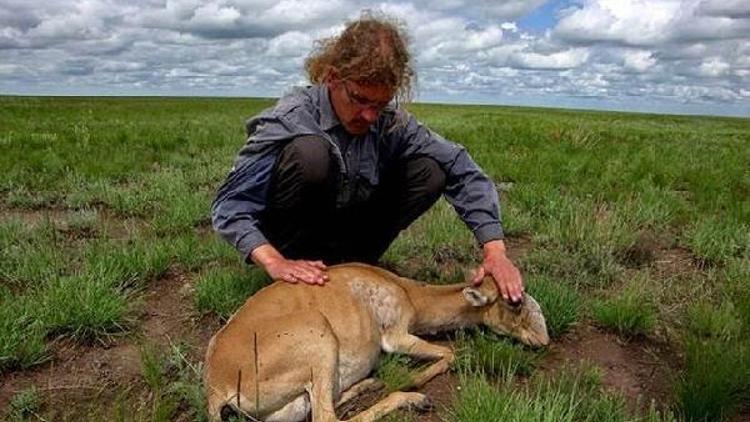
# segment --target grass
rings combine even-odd
[[[9,418],[9,421],[20,421],[37,419],[41,419],[38,414],[41,409],[41,401],[38,390],[34,387],[30,387],[15,394],[10,401],[8,414]]]
[[[132,324],[132,315],[129,315],[129,302],[131,298],[129,294],[113,284],[115,280],[104,278],[98,278],[83,276],[72,276],[58,279],[52,283],[40,294],[37,315],[49,334],[66,333],[84,341],[90,341],[116,333],[124,331],[125,327]]]
[[[53,223],[48,219],[42,221],[34,227],[28,227],[21,219],[10,219],[0,223],[0,256],[2,260],[2,266],[0,266],[0,279],[5,284],[18,289],[24,289],[30,285],[37,285],[57,276],[62,272],[60,263],[65,261],[68,257],[67,251],[63,247],[64,242]]]
[[[480,331],[473,332],[458,332],[455,345],[457,352],[456,365],[457,370],[467,372],[480,372],[490,376],[503,378],[514,375],[530,375],[534,370],[540,355],[529,350],[522,345],[513,342],[506,338],[502,338],[494,334]]]
[[[564,370],[552,377],[533,377],[526,387],[516,388],[512,377],[502,378],[497,388],[485,375],[461,374],[461,388],[454,408],[448,420],[473,422],[490,421],[620,421],[629,420],[624,401],[620,398],[603,392],[600,385],[599,374],[594,370],[581,371]]]
[[[569,421],[573,422],[618,421],[630,421],[639,420],[653,422],[672,422],[677,420],[671,411],[660,411],[651,406],[645,415],[634,415],[628,410],[623,398],[602,389],[600,372],[594,367],[583,367],[575,369],[570,367],[562,367],[553,374],[534,374],[525,385],[519,385],[512,376],[502,376],[496,384],[484,373],[460,372],[460,389],[453,409],[447,415],[446,420],[459,422],[508,421],[518,422],[529,421]]]
[[[526,290],[539,304],[545,317],[549,335],[552,338],[558,337],[564,333],[577,323],[581,317],[582,311],[582,300],[580,295],[575,288],[571,287],[563,281],[557,281],[545,276],[531,276],[526,279]]]
[[[731,418],[750,400],[750,341],[747,336],[750,326],[746,312],[747,290],[736,291],[735,278],[743,273],[742,267],[727,268],[721,279],[730,293],[740,293],[735,297],[730,296],[718,304],[705,301],[697,302],[690,306],[686,314],[686,330],[684,336],[685,363],[675,386],[676,394],[676,410],[684,419],[689,421],[720,420]],[[735,300],[746,305],[735,306]],[[742,282],[747,283],[747,277]]]
[[[25,298],[16,298],[8,291],[0,286],[0,339],[0,373],[10,369],[19,368],[27,368],[45,361],[47,357],[47,350],[45,338],[46,330],[34,317],[34,305]]]
[[[187,356],[186,349],[183,345],[171,343],[167,352],[161,352],[152,345],[143,345],[140,352],[141,362],[141,374],[151,393],[150,398],[149,408],[139,414],[140,420],[163,421],[172,421],[178,416],[183,419],[199,422],[204,422],[209,419],[205,408],[205,399],[201,375],[201,365],[193,363]]]
[[[375,371],[375,377],[381,380],[385,386],[387,392],[391,392],[400,390],[412,383],[414,372],[416,365],[408,356],[390,353],[385,355],[381,358]]]
[[[750,399],[750,344],[746,341],[725,341],[714,339],[703,340],[694,338],[688,338],[685,347],[685,366],[676,384],[676,411],[687,421],[723,420],[735,415],[739,408]]]
[[[224,320],[228,319],[240,305],[242,305],[249,296],[270,282],[268,276],[258,269],[248,270],[244,268],[218,268],[210,270],[202,275],[196,283],[195,302],[197,310],[202,313],[214,313]]]
[[[686,242],[699,260],[701,264],[711,266],[724,263],[733,258],[750,256],[750,226],[734,219],[726,220],[714,217],[700,220],[688,227],[684,234]]]
[[[625,337],[631,337],[649,334],[654,325],[657,311],[653,296],[654,292],[647,279],[637,278],[630,282],[623,290],[608,298],[596,301],[592,304],[592,311],[594,319],[599,326],[612,330]]]
[[[734,417],[748,385],[741,371],[730,371],[744,362],[750,330],[750,198],[750,180],[746,160],[750,138],[750,122],[746,119],[648,115],[521,108],[414,104],[409,108],[433,130],[464,145],[496,184],[502,198],[504,228],[512,243],[522,237],[526,253],[518,260],[529,291],[542,306],[553,341],[585,320],[588,307],[597,323],[630,335],[652,335],[651,322],[655,318],[676,336],[664,338],[685,362],[674,376],[676,403],[668,403],[682,419]],[[18,371],[50,359],[49,341],[63,334],[85,344],[137,326],[143,294],[154,280],[173,274],[184,274],[194,280],[194,312],[227,318],[248,296],[267,282],[260,273],[247,270],[233,248],[209,232],[208,205],[244,140],[243,122],[273,101],[242,99],[134,98],[56,98],[0,97],[0,275],[0,371]],[[535,420],[595,420],[601,409],[608,409],[616,420],[629,414],[580,374],[545,380],[536,367],[536,353],[482,332],[459,339],[463,348],[458,361],[464,386],[452,419],[464,420],[498,414]],[[472,236],[445,200],[402,233],[385,255],[383,263],[405,276],[437,283],[459,282],[478,263],[479,251]],[[162,384],[149,383],[163,402],[155,407],[145,398],[127,394],[117,406],[124,421],[146,401],[142,419],[163,419],[190,408],[189,418],[201,419],[200,382],[189,360],[172,351],[154,357]],[[654,307],[638,305],[645,297],[627,287],[632,273],[648,272],[655,290]],[[699,267],[673,269],[667,262],[675,251],[688,250]],[[396,386],[403,362],[396,360],[385,365]],[[510,373],[529,378],[529,389],[506,380]],[[668,420],[666,415],[650,412],[648,420]]]
[[[741,317],[733,303],[729,300],[717,305],[706,302],[699,302],[691,306],[688,310],[688,329],[691,334],[698,338],[711,338],[729,341],[739,338],[743,328]]]

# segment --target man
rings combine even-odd
[[[235,161],[235,165],[218,192],[212,207],[213,227],[245,257],[261,267],[274,279],[293,283],[324,284],[327,280],[325,265],[345,261],[376,262],[400,232],[428,209],[444,194],[483,247],[484,258],[473,279],[479,284],[485,275],[492,275],[505,301],[518,302],[522,299],[523,286],[519,271],[506,256],[499,216],[498,196],[493,184],[471,159],[463,147],[447,141],[426,128],[398,105],[398,100],[408,100],[414,76],[404,36],[399,26],[384,16],[364,13],[359,19],[348,24],[340,35],[320,41],[304,66],[313,85],[281,98],[276,105],[250,120],[247,125],[248,139]]]

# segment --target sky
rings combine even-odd
[[[732,115],[750,117],[750,0],[421,0],[378,2],[343,0],[0,0],[0,94],[61,95],[146,95],[278,97],[294,86],[307,84],[302,65],[317,39],[334,35],[365,8],[383,11],[402,21],[408,30],[418,77],[416,101],[562,107],[684,114]]]

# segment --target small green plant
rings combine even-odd
[[[10,402],[8,415],[12,421],[16,421],[29,420],[33,415],[36,419],[43,420],[38,414],[41,408],[41,399],[36,388],[32,386],[17,393],[13,396]]]
[[[527,286],[526,290],[539,304],[545,317],[549,335],[552,337],[558,337],[566,331],[579,320],[581,312],[581,299],[576,290],[566,284],[562,281],[554,281],[545,276],[535,275],[527,278],[526,282]]]
[[[612,297],[594,302],[592,309],[594,318],[601,327],[613,330],[623,336],[629,337],[648,334],[654,325],[656,312],[655,305],[651,296],[651,291],[645,282],[637,281],[628,285],[624,290]]]

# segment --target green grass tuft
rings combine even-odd
[[[32,386],[17,393],[12,397],[9,406],[8,416],[10,421],[43,420],[38,413],[40,412],[42,404],[40,395],[36,387]]]
[[[172,258],[172,243],[170,239],[140,239],[125,242],[119,241],[97,241],[89,244],[83,253],[86,264],[87,273],[93,277],[107,279],[119,287],[140,288],[144,286],[146,282],[164,275],[168,269]]]
[[[717,265],[722,265],[730,259],[745,256],[750,256],[750,226],[733,219],[715,217],[699,219],[687,229],[684,235],[689,246],[701,263],[708,266]]]
[[[605,393],[601,390],[598,374],[591,371],[574,371],[565,369],[552,375],[535,375],[527,386],[516,386],[511,377],[504,378],[496,388],[484,375],[465,373],[460,375],[460,390],[449,420],[458,422],[543,421],[575,422],[622,421],[630,420],[622,398]]]
[[[693,338],[688,338],[685,345],[685,366],[676,385],[676,411],[687,421],[723,420],[734,416],[742,403],[750,397],[750,344],[746,341],[728,341],[713,339],[704,340]]]
[[[706,302],[699,302],[690,306],[688,310],[688,328],[690,333],[699,338],[712,338],[730,341],[739,338],[742,331],[742,322],[736,308],[731,301],[727,300],[720,304],[716,305]]]
[[[95,209],[83,209],[71,214],[68,218],[66,222],[68,230],[80,237],[89,237],[97,234],[100,221],[99,212]]]
[[[3,289],[0,285],[0,373],[14,368],[26,368],[42,362],[47,359],[47,349],[45,339],[46,331],[35,317],[34,313],[37,308],[27,297],[12,297],[9,292],[3,293]]]
[[[268,276],[261,270],[257,268],[232,268],[222,267],[224,268],[213,269],[201,275],[196,283],[195,292],[195,301],[198,311],[202,313],[213,313],[224,319],[228,319],[236,309],[244,303],[248,297],[270,282]]]
[[[498,376],[502,378],[515,374],[527,376],[532,373],[540,356],[530,351],[520,344],[514,343],[508,339],[494,334],[477,331],[467,332],[463,331],[458,333],[455,346],[457,351],[456,366],[459,371],[484,373],[490,376]]]
[[[52,333],[64,333],[85,341],[89,341],[123,331],[126,327],[132,323],[129,313],[129,306],[132,296],[113,285],[113,281],[105,278],[98,278],[87,276],[71,276],[57,279],[49,284],[39,295],[38,313],[37,317],[48,331]]]
[[[536,275],[526,278],[526,291],[539,303],[546,320],[549,335],[554,338],[561,335],[578,322],[581,316],[581,299],[577,291],[563,282],[556,282],[547,277]]]
[[[414,366],[411,359],[405,355],[390,353],[384,355],[380,360],[375,371],[375,377],[383,381],[388,392],[398,391],[413,383],[413,375],[412,370]]]
[[[619,334],[628,337],[648,334],[654,326],[656,315],[656,307],[651,295],[651,291],[644,281],[633,281],[622,291],[610,298],[593,302],[592,308],[593,317],[601,327],[613,330]]]
[[[19,219],[10,219],[0,223],[0,274],[0,281],[22,290],[30,286],[40,286],[65,271],[65,263],[69,260],[65,245],[54,224],[48,218],[36,224],[31,224]]]
[[[742,323],[745,334],[750,334],[750,259],[732,259],[727,262],[723,274],[723,286],[727,297],[731,299],[736,306],[736,313],[739,317]]]

